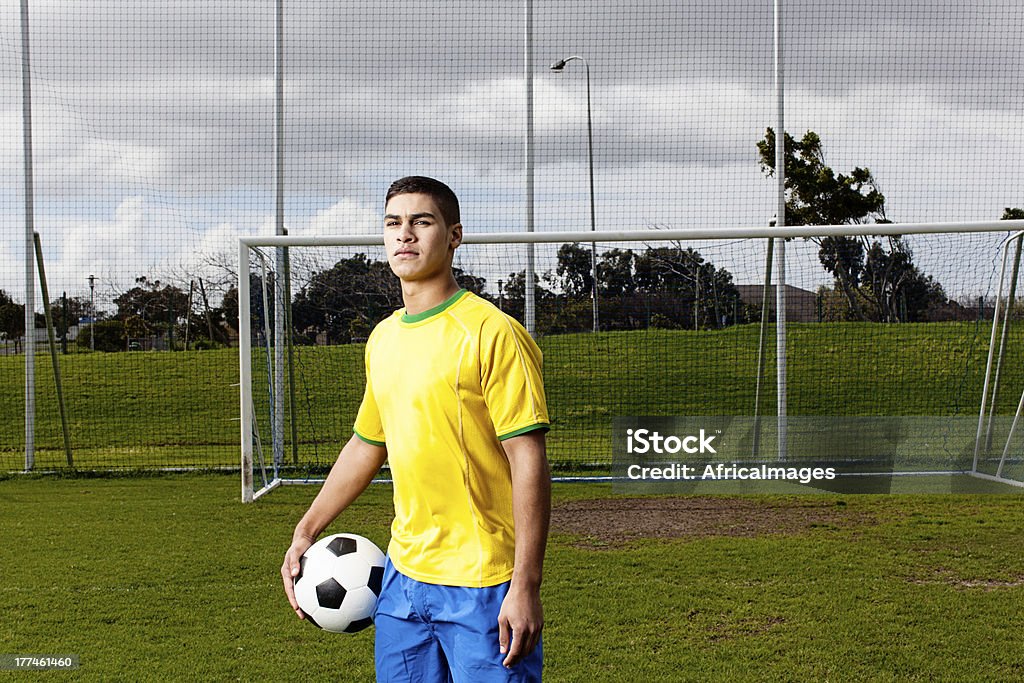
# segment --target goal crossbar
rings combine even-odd
[[[691,241],[733,239],[801,238],[841,236],[898,236],[920,234],[993,232],[1006,232],[1024,229],[1024,219],[968,222],[901,223],[767,227],[761,226],[717,227],[657,230],[532,232],[464,233],[462,243],[471,244],[589,242],[642,242],[654,239],[658,241]],[[383,244],[383,234],[373,235],[246,236],[238,238],[242,247],[333,246],[377,246]]]

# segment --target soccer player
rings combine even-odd
[[[394,484],[394,517],[382,589],[375,615],[375,662],[378,681],[449,681],[475,683],[494,681],[540,681],[542,664],[540,583],[550,515],[550,479],[544,443],[548,420],[539,348],[521,325],[487,301],[459,287],[452,272],[452,257],[462,238],[458,199],[449,187],[435,179],[414,176],[395,181],[386,194],[384,233],[388,263],[401,282],[404,307],[379,323],[369,337],[365,350],[366,388],[350,440],[345,445],[318,495],[295,529],[281,571],[287,598],[301,619],[293,592],[300,557],[320,533],[365,489],[387,458]]]

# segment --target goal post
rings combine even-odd
[[[1010,330],[1016,307],[1016,288],[1019,275],[1022,247],[1024,243],[1024,231],[1019,231],[1008,236],[1002,243],[998,286],[994,304],[990,338],[981,398],[972,469],[978,476],[1019,486],[1024,486],[1018,479],[1024,478],[1017,474],[1008,474],[1007,464],[1020,419],[1024,410],[1024,390],[1009,426],[1001,453],[993,453],[993,438],[997,423],[997,409],[1002,366],[1008,350]],[[998,457],[994,473],[978,472],[979,464],[986,455],[991,460]],[[1011,249],[1014,253],[1012,265],[1008,266]],[[1003,292],[1008,280],[1009,284],[1004,300]]]
[[[739,424],[755,413],[756,372],[780,378],[776,394],[787,401],[762,401],[787,429],[784,437],[767,421],[756,457],[768,462],[800,460],[820,429],[859,429],[857,420],[894,421],[880,428],[903,453],[913,451],[898,474],[934,473],[1019,482],[1021,448],[1008,445],[996,456],[977,452],[975,428],[990,340],[979,331],[982,320],[989,321],[1008,231],[1024,229],[1021,219],[976,222],[709,228],[598,232],[601,330],[592,332],[590,264],[577,259],[595,240],[594,232],[466,233],[454,262],[461,283],[522,320],[528,264],[536,263],[534,300],[538,339],[545,356],[545,377],[552,420],[548,451],[557,475],[611,478],[612,423],[621,416],[721,415]],[[240,422],[242,500],[249,503],[279,485],[320,480],[348,436],[363,388],[362,347],[373,324],[402,305],[397,281],[386,268],[381,235],[240,237],[238,251]],[[768,239],[788,240],[785,331],[788,373],[772,373],[775,355],[760,339],[762,304],[776,305],[763,280]],[[273,249],[289,246],[295,366],[284,372],[274,367],[276,335],[261,331],[277,297],[262,292],[278,286]],[[825,267],[825,250],[842,238],[859,243],[861,278],[841,281],[840,269]],[[1012,331],[1002,382],[1008,392],[1024,390],[1024,376],[1012,360],[1024,351]],[[288,437],[299,459],[289,463],[261,446]],[[284,394],[272,384],[294,376],[295,408],[265,397]],[[993,407],[1002,434],[1010,435],[1016,401]]]

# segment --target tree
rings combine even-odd
[[[917,322],[927,320],[929,310],[945,303],[947,298],[941,285],[930,277],[925,275],[914,265],[912,251],[901,237],[888,237],[886,249],[879,240],[871,244],[865,258],[862,290],[867,292],[866,299],[874,306],[871,319],[884,322]]]
[[[677,243],[673,246],[650,248],[635,256],[635,280],[638,291],[651,296],[657,295],[671,294],[676,304],[674,310],[658,311],[662,320],[670,321],[680,327],[697,329],[719,326],[722,319],[739,306],[740,299],[731,274],[723,268],[716,268],[712,263],[705,261],[699,252]],[[656,296],[656,301],[666,297]]]
[[[91,332],[95,340],[95,349],[99,351],[112,352],[125,351],[127,347],[127,341],[125,323],[120,320],[114,319],[96,322]],[[88,346],[91,342],[86,336],[80,336],[77,344]]]
[[[857,167],[848,175],[836,174],[825,162],[821,139],[814,131],[807,131],[799,142],[786,132],[784,157],[787,225],[834,225],[885,222],[884,197],[877,187],[869,169]],[[837,284],[846,296],[856,319],[865,319],[857,293],[865,248],[862,237],[826,237],[812,239],[819,247],[819,258],[824,268],[835,277]],[[776,158],[776,132],[769,128],[764,139],[757,143],[762,171],[774,177]]]
[[[78,325],[80,318],[91,316],[91,303],[89,297],[77,297],[73,296],[67,298],[67,320],[64,319],[64,313],[63,298],[59,298],[51,301],[51,306],[54,326],[58,336],[67,324],[68,328]]]
[[[211,307],[211,314],[216,336],[218,328],[223,331],[222,325],[237,333],[239,332],[239,292],[236,284],[231,284],[223,296],[219,307]],[[251,331],[255,338],[261,338],[264,328],[263,280],[261,276],[251,272],[249,277],[250,283],[249,309],[251,313],[250,323]],[[270,320],[274,320],[274,283],[273,274],[269,274],[267,285],[267,310]],[[229,341],[225,333],[223,339],[225,343]],[[271,332],[273,335],[273,324],[271,323]]]
[[[188,294],[174,285],[164,285],[158,280],[151,281],[144,276],[136,278],[136,285],[113,300],[118,309],[115,318],[123,322],[132,317],[138,318],[142,322],[141,329],[147,334],[153,334],[169,325],[175,326],[186,315],[188,306]]]
[[[811,130],[798,142],[787,133],[785,138],[786,225],[824,225],[859,224],[869,222],[887,223],[884,210],[885,198],[879,190],[869,168],[855,167],[850,175],[837,174],[826,164],[820,137]],[[764,140],[757,142],[763,172],[773,177],[775,169],[775,132],[769,127]]]
[[[453,265],[452,269],[454,277],[459,286],[480,296],[485,296],[486,278],[476,276]]]
[[[947,301],[941,286],[914,266],[911,249],[899,235],[880,240],[866,235],[812,238],[819,248],[819,260],[847,301],[851,319],[860,320],[894,321],[919,320],[930,307]],[[849,175],[836,173],[826,164],[821,139],[814,131],[807,131],[799,142],[785,133],[785,153],[786,225],[891,224],[885,213],[885,199],[868,167],[855,167]],[[769,127],[764,139],[757,143],[762,171],[772,177],[775,172],[776,133]]]
[[[220,306],[213,309],[223,318],[226,325],[237,333],[239,327],[238,310],[238,287],[232,284],[225,293],[222,299]]]
[[[542,277],[534,279],[535,324],[538,334],[547,334],[578,330],[569,319],[575,319],[577,312],[571,303],[565,301],[563,296],[558,296],[552,291],[541,284],[545,280],[550,286],[557,279],[553,273],[547,272]],[[520,270],[510,274],[504,279],[499,281],[501,292],[501,303],[503,311],[525,324],[526,270]],[[586,301],[581,306],[581,310],[585,309],[587,322],[591,320],[590,302]]]
[[[565,243],[559,249],[557,255],[556,277],[555,282],[567,296],[575,298],[589,297],[593,288],[592,257],[591,250],[575,243]]]
[[[0,289],[0,338],[15,341],[16,345],[15,349],[17,352],[17,341],[24,335],[24,321],[25,311],[23,305],[16,304],[13,300],[4,290]]]
[[[631,250],[616,248],[602,253],[597,266],[599,293],[603,297],[632,295],[636,290],[636,284],[634,274],[635,253]]]
[[[19,347],[18,340],[24,337],[25,329],[24,321],[25,313],[25,305],[15,303],[12,297],[0,288],[0,339],[15,341],[15,352]],[[34,328],[45,328],[45,316],[37,312],[34,317]]]
[[[610,249],[601,254],[597,267],[602,326],[607,329],[640,329],[656,323],[660,327],[694,328],[717,327],[739,307],[739,296],[729,272],[705,261],[697,251],[676,243],[671,246],[648,248],[641,252],[620,248]],[[558,263],[555,273],[547,273],[544,278],[562,292],[550,331],[563,332],[589,330],[592,320],[589,299],[591,283],[591,252],[585,245],[565,244],[558,250]],[[509,279],[509,288],[521,289],[520,281]]]
[[[293,328],[309,342],[320,332],[325,332],[329,343],[346,343],[357,337],[365,337],[377,322],[402,305],[400,284],[386,262],[370,259],[362,252],[341,260],[329,269],[315,273],[295,297],[292,307]]]

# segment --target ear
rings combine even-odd
[[[451,234],[450,245],[453,250],[461,245],[463,232],[461,223],[455,223],[451,228]]]

